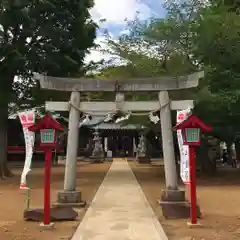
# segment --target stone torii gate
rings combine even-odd
[[[175,77],[126,79],[120,80],[109,80],[89,78],[61,78],[35,74],[35,78],[40,81],[41,88],[62,91],[70,91],[71,95],[70,102],[46,102],[46,110],[53,111],[69,111],[69,125],[67,149],[64,184],[64,190],[58,193],[58,203],[65,205],[82,205],[81,192],[76,191],[76,176],[77,154],[79,129],[80,111],[86,114],[95,115],[103,115],[110,112],[119,111],[132,112],[130,111],[147,112],[160,111],[160,115],[162,138],[166,187],[162,193],[162,200],[170,204],[185,201],[185,191],[178,189],[178,185],[174,149],[171,116],[171,110],[181,110],[189,107],[193,108],[193,100],[175,101],[170,101],[168,93],[168,90],[178,90],[198,87],[199,78],[204,77],[204,72],[198,72],[185,76]],[[83,92],[116,92],[116,98],[115,102],[80,102],[80,93]],[[124,101],[124,92],[155,92],[159,92],[158,97],[158,101],[138,101],[136,102]]]

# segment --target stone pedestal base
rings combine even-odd
[[[103,163],[104,162],[104,158],[103,157],[91,156],[90,156],[89,160],[90,158],[90,163]]]
[[[50,210],[50,220],[53,222],[57,221],[61,221],[65,220],[67,221],[74,220],[78,217],[78,213],[76,211],[69,207],[52,207]],[[44,220],[44,209],[41,209],[37,208],[35,209],[25,209],[23,215],[23,216],[25,220],[41,222]],[[47,228],[50,226],[48,225],[47,225],[42,226]]]
[[[166,189],[162,189],[161,196],[161,201],[168,201],[172,202],[170,201],[176,202],[185,201],[185,190],[180,189],[174,190]]]
[[[50,223],[49,225],[45,225],[44,223],[40,223],[40,230],[52,230],[54,227],[54,223]]]
[[[204,226],[199,222],[195,223],[197,224],[192,224],[191,222],[187,222],[187,226],[190,228],[201,228]]]
[[[63,192],[58,192],[57,197],[57,202],[53,205],[58,206],[62,206],[67,207],[65,206],[74,207],[85,207],[86,203],[86,202],[82,200],[81,193],[82,192],[76,191],[61,191]]]
[[[185,191],[183,190],[171,190],[163,189],[162,192],[161,196],[161,200],[159,201],[158,202],[162,208],[162,212],[164,217],[170,219],[185,219],[190,218],[190,205],[189,201],[186,201],[185,196]],[[197,206],[197,215],[199,219],[201,215],[201,214],[199,206]]]
[[[104,161],[111,162],[113,161],[113,158],[105,158]]]
[[[142,164],[140,163],[145,164],[150,164],[151,162],[151,158],[145,157],[137,157],[137,158],[138,163]]]

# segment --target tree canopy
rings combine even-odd
[[[63,77],[68,76],[82,75],[85,73],[84,60],[85,55],[94,44],[94,40],[96,36],[96,25],[90,18],[89,10],[93,5],[93,0],[87,0],[58,1],[54,0],[37,0],[33,1],[27,0],[13,0],[11,1],[1,1],[0,6],[0,82],[0,106],[1,110],[0,125],[0,145],[2,149],[0,151],[0,162],[4,161],[6,153],[6,138],[5,140],[8,103],[15,99],[14,93],[19,89],[23,90],[23,86],[27,87],[31,86],[31,77],[33,72]],[[14,76],[20,77],[22,81],[14,82]],[[28,95],[27,91],[23,91],[23,95]],[[0,177],[2,172],[0,168]]]
[[[105,70],[104,74],[110,76],[119,75],[135,77],[142,76],[161,76],[168,75],[177,76],[201,70],[205,71],[205,77],[201,80],[198,88],[185,91],[171,92],[171,97],[178,99],[195,99],[197,104],[194,110],[202,119],[213,125],[214,129],[214,134],[223,140],[230,141],[234,140],[236,133],[240,131],[238,123],[239,119],[239,81],[240,31],[240,18],[238,10],[238,4],[234,1],[222,1],[214,0],[207,4],[205,1],[195,0],[189,1],[168,1],[165,5],[167,14],[164,18],[158,19],[153,19],[144,22],[137,19],[129,24],[128,33],[121,36],[118,41],[108,39],[108,43],[114,54],[124,60],[125,65],[120,67]],[[145,98],[142,94],[138,98]],[[227,132],[222,130],[227,128]]]

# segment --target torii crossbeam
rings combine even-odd
[[[112,112],[118,109],[115,102],[98,102],[93,101],[89,102],[80,102],[79,109],[81,111],[88,114],[98,115],[102,115],[104,112],[109,113],[107,112]],[[135,101],[137,102],[129,101],[124,101],[121,110],[125,112],[147,112],[160,110],[160,102],[158,101]],[[71,107],[69,103],[67,102],[58,102],[46,101],[45,104],[45,108],[50,111],[69,111],[70,107]],[[172,101],[170,102],[170,106],[171,110],[179,110],[188,108],[193,108],[193,100],[182,100],[180,101]]]

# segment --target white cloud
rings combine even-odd
[[[120,31],[120,35],[126,35],[130,34],[130,30],[128,29],[124,29]]]
[[[112,54],[108,53],[108,50],[110,50],[107,44],[107,42],[104,36],[100,36],[96,38],[95,43],[99,45],[100,46],[96,49],[91,50],[90,54],[88,54],[85,58],[85,62],[87,63],[91,61],[97,62],[103,60],[107,61],[111,61],[112,64],[118,64],[122,63],[122,61],[119,56]]]
[[[120,25],[124,26],[126,24],[126,20],[130,21],[135,19],[137,14],[140,19],[144,19],[148,18],[151,14],[151,9],[147,5],[140,2],[140,0],[121,0],[117,2],[112,0],[95,0],[95,5],[90,11],[93,20],[103,27],[107,24],[114,26],[115,24],[119,26]],[[85,61],[88,62],[92,60],[95,61],[99,61],[103,59],[107,60],[111,60],[112,55],[103,53],[97,49],[91,51],[91,53],[86,56]],[[95,42],[100,45],[102,49],[106,49],[107,47],[106,41],[104,44],[104,37],[98,36]],[[126,30],[119,29],[119,35],[123,34],[128,32]],[[105,20],[102,24],[100,20],[104,20]],[[111,32],[108,33],[111,34]]]
[[[112,57],[110,56],[112,55],[104,53],[99,49],[105,49],[107,48],[107,44],[105,40],[105,37],[101,36],[100,36],[96,38],[95,43],[99,45],[99,48],[91,50],[90,54],[87,55],[85,59],[86,62],[90,62],[91,60],[94,61],[99,61],[103,59],[108,60]]]
[[[126,19],[130,21],[133,20],[136,16],[137,12],[139,12],[139,17],[149,17],[151,13],[151,12],[150,8],[146,5],[140,2],[140,0],[121,0],[117,2],[112,0],[95,0],[95,5],[90,11],[91,14],[94,21],[98,22],[102,19],[106,19],[106,23],[111,24],[124,24]]]

